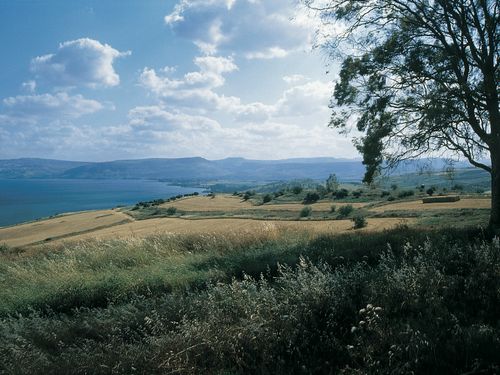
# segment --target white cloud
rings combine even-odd
[[[280,47],[270,47],[266,49],[261,51],[254,52],[250,52],[245,54],[245,57],[250,60],[260,59],[269,60],[267,59],[283,58],[289,55],[290,51],[288,51]]]
[[[206,54],[214,54],[220,51],[229,51],[238,53],[250,59],[264,59],[281,58],[287,56],[290,52],[310,46],[314,31],[312,25],[308,23],[294,2],[289,0],[274,0],[270,1],[250,0],[180,0],[172,12],[165,17],[165,21],[176,34],[192,41]]]
[[[295,84],[299,82],[307,80],[308,78],[303,75],[298,74],[294,74],[292,75],[288,75],[283,77],[283,81],[284,81],[288,84]]]
[[[216,108],[226,107],[234,104],[238,99],[217,94],[213,89],[223,86],[225,82],[225,74],[232,72],[238,69],[232,58],[226,57],[205,56],[203,57],[195,57],[194,62],[200,70],[186,73],[182,78],[170,78],[171,69],[161,69],[158,73],[155,69],[145,68],[141,74],[139,80],[140,84],[160,99],[164,100],[166,105],[186,107],[197,107],[201,109]]]
[[[3,99],[3,104],[6,110],[5,115],[13,119],[36,121],[40,119],[54,118],[58,119],[65,118],[77,118],[87,114],[93,113],[103,109],[103,105],[99,102],[95,100],[85,98],[81,95],[70,95],[64,92],[53,94],[25,95],[10,97]]]
[[[87,38],[83,38],[75,40],[69,41],[60,44],[58,50],[54,53],[36,57],[31,62],[31,70],[38,78],[51,84],[57,87],[79,86],[96,87],[109,87],[118,85],[120,81],[119,76],[115,71],[113,65],[114,60],[120,57],[127,56],[131,52],[120,52],[107,44],[101,44],[99,41]]]

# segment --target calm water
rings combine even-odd
[[[110,208],[122,205],[130,205],[140,201],[144,201],[162,198],[166,198],[180,194],[192,193],[201,189],[172,186],[156,181],[132,180],[8,180],[0,179],[0,227],[66,212]]]

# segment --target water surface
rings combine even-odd
[[[139,201],[144,201],[201,191],[202,189],[175,186],[168,185],[164,182],[145,180],[110,180],[46,179],[29,179],[17,180],[0,179],[0,226],[5,226],[67,212],[110,208],[121,206],[131,205]]]

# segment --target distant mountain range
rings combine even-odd
[[[206,181],[210,180],[239,181],[287,181],[297,179],[304,179],[325,180],[330,174],[335,173],[340,180],[347,181],[360,181],[364,175],[365,167],[359,159],[319,158],[300,158],[277,160],[250,160],[242,158],[230,158],[219,160],[209,160],[199,157],[186,158],[122,160],[107,162],[79,162],[28,158],[5,160],[0,160],[0,178],[15,179],[44,178],[60,179],[149,179],[171,181]],[[442,169],[446,162],[442,159],[422,159],[408,162],[398,168],[395,173],[409,173],[419,171],[424,165],[436,171]],[[470,166],[466,163],[462,163],[457,168]]]

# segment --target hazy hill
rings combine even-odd
[[[180,180],[212,180],[216,179],[233,180],[256,180],[263,181],[300,179],[304,178],[319,179],[326,179],[330,173],[336,173],[341,179],[361,179],[365,169],[359,160],[324,158],[272,160],[250,160],[242,158],[230,158],[213,161],[198,157],[191,158],[157,159],[124,160],[105,162],[83,163],[52,160],[30,159],[0,160],[0,178],[57,178],[80,179],[147,179]]]
[[[362,179],[365,169],[359,159],[315,158],[301,158],[278,160],[250,160],[242,158],[230,158],[219,160],[209,160],[199,157],[186,158],[156,159],[122,160],[107,162],[77,162],[42,159],[26,159],[0,160],[0,178],[55,178],[78,179],[147,179],[185,181],[191,180],[260,181],[284,181],[298,179],[307,179],[324,180],[333,172],[343,181],[357,181]],[[441,170],[444,165],[443,159],[422,159],[408,162],[400,166],[395,172],[399,174],[421,171],[423,167],[437,171]],[[464,168],[465,164],[456,167]]]
[[[65,161],[45,159],[31,158],[20,158],[22,159],[0,160],[0,178],[18,179],[25,178],[52,178],[56,176],[59,176],[66,171],[71,169],[89,164],[90,163],[83,162]]]

